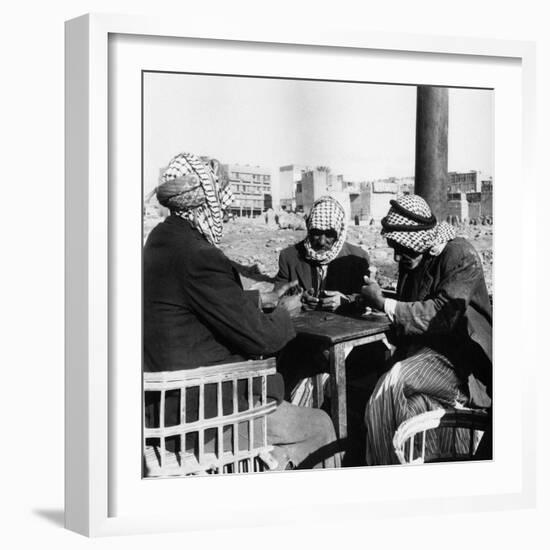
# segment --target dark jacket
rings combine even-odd
[[[398,302],[395,312],[395,323],[397,334],[410,343],[426,344],[447,356],[459,370],[472,371],[486,381],[492,362],[492,309],[479,256],[473,246],[464,238],[455,238],[447,244],[439,256],[425,255],[419,267],[412,271],[400,271],[397,289]]]
[[[369,258],[367,253],[359,247],[345,242],[337,257],[328,264],[325,285],[325,290],[335,290],[347,295],[359,293],[364,282],[363,277],[368,274]],[[303,240],[296,244],[285,249],[280,253],[279,262],[279,270],[277,274],[275,284],[279,286],[286,282],[298,280],[301,288],[307,290],[314,287],[315,267],[307,259]]]
[[[277,308],[270,314],[263,314],[254,303],[246,297],[241,285],[239,276],[223,252],[211,244],[186,221],[176,216],[169,216],[166,220],[155,227],[149,235],[143,251],[143,315],[144,371],[179,370],[274,354],[296,335],[290,317],[286,311]],[[282,379],[277,375],[268,379],[268,394],[278,400],[282,399],[283,392]]]

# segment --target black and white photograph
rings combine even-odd
[[[488,460],[492,459],[492,315],[494,95],[492,89],[480,89],[143,71],[142,76],[143,290],[144,478]]]
[[[550,295],[547,289],[547,172],[545,154],[550,148],[550,40],[542,2],[505,5],[493,0],[441,4],[430,0],[325,4],[308,0],[261,3],[245,0],[132,2],[125,0],[44,3],[26,0],[7,5],[0,35],[5,52],[2,109],[4,187],[3,356],[7,435],[2,465],[6,548],[90,548],[149,548],[156,545],[188,548],[339,549],[361,546],[417,550],[436,543],[447,548],[544,548],[550,514],[548,373],[545,341]]]

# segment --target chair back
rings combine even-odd
[[[394,450],[401,464],[421,464],[427,462],[463,461],[475,459],[475,454],[483,433],[490,428],[490,418],[488,413],[482,410],[462,409],[438,409],[419,414],[401,423],[394,435],[393,442]],[[434,446],[438,449],[438,454],[427,453],[427,442],[429,438],[438,438],[438,444]]]
[[[277,403],[267,399],[267,377],[276,372],[275,359],[270,359],[209,366],[186,370],[144,373],[144,420],[143,424],[144,464],[144,477],[162,477],[263,471],[269,462],[271,448],[267,442],[267,415],[275,410]]]

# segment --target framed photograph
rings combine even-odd
[[[66,527],[89,536],[351,519],[365,517],[531,507],[535,498],[535,353],[526,337],[535,292],[521,266],[532,249],[524,215],[532,181],[532,152],[534,147],[534,45],[525,42],[261,28],[236,33],[220,26],[184,28],[166,19],[87,15],[66,23]],[[355,367],[380,355],[386,361],[395,348],[390,329],[407,251],[417,251],[420,259],[458,236],[474,244],[492,313],[490,389],[486,382],[453,401],[456,423],[478,395],[474,417],[491,430],[469,420],[472,457],[483,429],[491,434],[491,453],[462,462],[456,455],[430,460],[430,426],[381,422],[395,445],[391,461],[375,450],[378,441],[365,439],[366,417],[380,417],[370,396],[383,390],[383,372]],[[322,421],[330,425],[330,435],[315,447],[293,448],[294,434],[275,440],[274,409],[291,411],[279,427],[283,432],[297,419],[311,427]],[[325,365],[320,371],[307,371],[276,394],[274,377],[285,375],[283,350],[297,333],[307,352],[294,347],[285,358],[293,365],[315,355]],[[344,274],[359,273],[359,283],[331,287],[330,265],[349,247],[354,267],[342,267]],[[286,268],[286,258],[302,246],[315,266],[305,283]],[[400,242],[401,216],[417,227]],[[513,312],[506,298],[511,288],[520,295]],[[428,200],[428,211],[417,210],[417,193]],[[423,235],[443,235],[443,240],[419,244]],[[292,308],[314,309],[305,321]],[[438,181],[438,197],[426,182]],[[377,427],[367,423],[366,434],[376,433]],[[490,410],[491,421],[478,412]]]

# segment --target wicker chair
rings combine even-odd
[[[276,468],[277,464],[271,453],[273,448],[267,444],[267,415],[276,409],[276,403],[267,400],[266,389],[268,376],[276,372],[274,359],[201,367],[195,369],[144,374],[144,477],[165,477],[210,474],[253,472]],[[166,414],[168,402],[178,417],[175,424],[166,426]],[[214,415],[204,407],[207,400],[215,410]],[[153,420],[145,414],[146,409],[155,411]],[[247,394],[246,403],[237,396]],[[192,401],[194,410],[189,409]]]
[[[399,426],[394,435],[393,442],[394,450],[401,464],[419,464],[431,462],[446,462],[476,460],[475,454],[481,438],[482,434],[490,429],[490,416],[486,411],[467,409],[441,409],[422,413],[405,421]],[[448,443],[438,456],[426,456],[426,446],[427,432],[437,431],[441,434],[443,429],[447,429]],[[457,444],[457,430],[461,430],[461,444]]]

